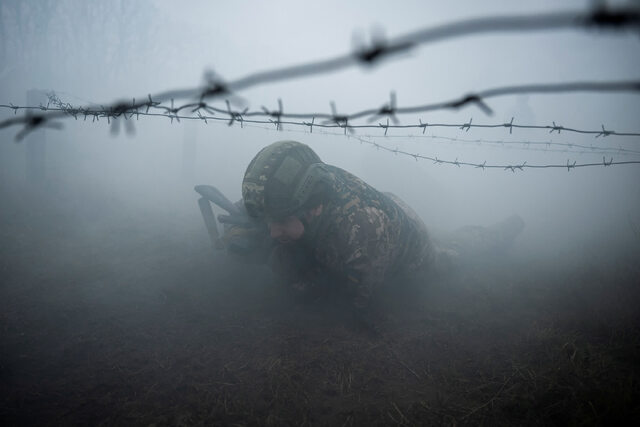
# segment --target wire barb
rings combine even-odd
[[[313,128],[315,121],[315,117],[313,117],[311,123],[304,122],[302,123],[310,128],[310,133],[313,133]]]
[[[264,106],[262,106],[262,109],[267,116],[273,117],[277,120],[269,120],[276,125],[276,130],[282,130],[281,125],[281,118],[283,114],[283,104],[281,99],[279,97],[278,102],[278,110],[271,111],[269,110]]]
[[[387,120],[386,125],[381,124],[383,123],[378,123],[380,127],[382,127],[384,130],[384,136],[387,136],[387,134],[389,126],[389,120],[387,117]]]
[[[606,130],[605,129],[604,125],[601,125],[602,129],[602,132],[598,133],[595,137],[596,138],[601,137],[599,136],[606,137],[612,134],[615,134],[615,132]]]
[[[219,98],[251,87],[285,80],[322,74],[361,64],[372,65],[394,54],[404,52],[419,44],[427,44],[458,37],[497,32],[518,32],[546,30],[603,28],[616,30],[625,28],[640,29],[640,12],[633,8],[610,9],[603,5],[594,9],[575,12],[561,12],[533,15],[524,15],[477,17],[434,27],[420,29],[394,38],[377,37],[367,46],[363,46],[347,54],[283,68],[255,72],[232,81],[227,82],[212,72],[205,75],[206,86],[182,90],[173,90],[158,94],[153,99],[149,93],[147,102],[132,105],[127,111],[132,112],[146,105],[146,113],[169,99],[196,99],[201,103],[208,98]],[[332,120],[346,131],[348,120],[384,114],[394,121],[395,115],[461,107],[475,103],[487,116],[494,113],[485,101],[491,97],[523,93],[542,93],[588,91],[640,91],[640,82],[581,82],[552,85],[530,85],[496,88],[469,94],[453,101],[415,107],[398,108],[395,104],[395,95],[391,96],[390,103],[385,107],[342,116],[321,114],[297,115],[298,118],[315,116]],[[94,114],[89,108],[72,113],[68,112],[54,112],[42,118],[47,121],[54,117],[69,115],[76,117],[80,114]],[[29,126],[29,119],[25,116],[19,120],[0,122],[0,127],[15,125]],[[98,114],[110,120],[116,112],[103,108]],[[178,120],[178,113],[183,106],[172,113]],[[280,122],[286,115],[281,114],[276,120]],[[9,106],[17,115],[16,106]],[[229,123],[233,124],[234,116],[230,116]],[[555,127],[551,129],[560,131],[561,127]]]
[[[423,123],[421,119],[419,119],[419,126],[422,127],[422,134],[424,134],[426,130],[426,128],[430,125],[427,123]]]
[[[551,126],[551,130],[548,132],[551,133],[557,131],[558,134],[560,134],[561,130],[565,129],[564,128],[564,127],[557,125],[556,124],[554,120],[553,122],[553,126]]]
[[[200,111],[197,112],[199,118],[205,122],[205,124],[208,124],[206,116],[202,115]]]
[[[530,164],[526,161],[519,164],[497,165],[499,164],[487,164],[486,160],[482,163],[472,163],[460,161],[457,157],[454,161],[441,159],[436,156],[433,157],[421,155],[417,153],[412,153],[401,150],[396,146],[395,148],[390,148],[378,143],[373,140],[369,140],[362,137],[353,137],[361,143],[367,144],[379,151],[380,150],[397,155],[399,154],[411,157],[415,160],[429,160],[436,164],[442,164],[453,165],[458,167],[465,166],[483,169],[501,169],[510,171],[514,173],[517,171],[524,171],[524,169],[538,169],[565,168],[569,171],[572,169],[580,167],[591,167],[605,165],[604,166],[630,164],[640,164],[640,160],[635,160],[620,162],[613,162],[613,157],[607,162],[604,156],[602,163],[585,163],[579,164],[575,160],[572,164],[568,159],[566,164],[546,164],[540,165]]]
[[[259,111],[249,112],[247,107],[240,113],[232,110],[227,98],[227,110],[212,107],[204,102],[189,103],[176,107],[174,97],[170,98],[172,105],[168,107],[148,95],[148,102],[136,103],[134,98],[132,103],[117,103],[107,108],[103,106],[99,109],[92,107],[74,107],[70,104],[63,103],[53,95],[50,101],[56,108],[42,106],[36,107],[8,105],[0,105],[0,108],[8,108],[13,110],[15,115],[18,109],[32,110],[39,109],[46,109],[45,121],[66,115],[75,117],[96,114],[109,119],[122,115],[129,119],[135,114],[137,119],[142,115],[154,116],[163,115],[150,110],[157,109],[165,112],[165,116],[179,120],[184,118],[191,119],[200,119],[192,113],[203,110],[212,115],[217,112],[229,115],[226,119],[231,126],[236,120],[240,121],[242,128],[247,116],[263,116],[275,118],[280,129],[286,117],[299,118],[315,118],[319,117],[328,119],[322,127],[339,127],[354,133],[356,128],[379,127],[379,125],[349,125],[349,120],[366,117],[374,118],[383,113],[391,120],[396,119],[396,114],[429,111],[451,107],[451,103],[439,103],[420,106],[399,108],[395,104],[395,94],[392,93],[389,106],[384,109],[371,109],[349,114],[338,114],[334,102],[329,102],[333,113],[312,113],[308,114],[294,113],[284,114],[282,106],[282,100],[278,99],[279,109],[273,112],[264,107]],[[495,88],[483,92],[485,97],[518,93],[589,90],[599,91],[608,90],[629,90],[640,91],[640,81],[636,82],[584,82],[548,85],[527,85],[511,87]],[[604,129],[603,124],[599,130],[583,130],[564,127],[553,122],[553,126],[521,125],[513,124],[513,117],[511,123],[489,124],[473,124],[472,122],[456,125],[467,132],[471,127],[479,128],[508,127],[511,134],[514,127],[528,129],[548,129],[550,133],[561,131],[606,136],[612,135],[621,136],[640,136],[640,132],[631,132],[623,133]],[[427,126],[438,127],[450,127],[455,125],[439,123],[424,124],[421,120],[419,124],[411,125],[389,124],[387,128],[421,128],[424,135]],[[25,125],[28,120],[25,116],[0,122],[0,128],[15,125]],[[307,122],[287,121],[288,124],[307,126]],[[191,115],[180,115],[182,109],[191,109]],[[143,106],[147,108],[145,112],[138,111]]]
[[[504,126],[509,128],[509,133],[512,134],[513,126],[514,117],[512,117],[509,123],[505,123]]]

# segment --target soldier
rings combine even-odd
[[[269,262],[273,270],[296,295],[313,298],[329,286],[334,286],[350,295],[358,312],[365,313],[372,293],[385,281],[399,274],[428,266],[434,255],[426,228],[417,215],[397,197],[389,193],[382,193],[355,176],[340,168],[323,163],[316,153],[306,145],[293,141],[280,141],[263,148],[248,165],[242,184],[242,195],[246,213],[256,221],[266,223],[273,243]]]
[[[215,203],[231,214],[217,216],[224,225],[223,246],[247,262],[268,262],[274,272],[294,295],[304,299],[315,299],[330,289],[340,291],[351,298],[355,307],[356,321],[368,330],[377,330],[368,306],[371,295],[383,283],[391,278],[420,269],[436,270],[441,273],[450,269],[462,259],[481,259],[487,256],[501,259],[524,228],[524,221],[516,214],[490,227],[466,226],[432,240],[423,223],[413,210],[392,193],[382,193],[343,169],[324,163],[310,147],[295,141],[280,141],[263,148],[248,165],[242,184],[242,199],[234,204],[215,188],[207,185],[196,186],[195,190],[203,196],[198,202],[211,237],[217,248],[221,244],[209,202]]]

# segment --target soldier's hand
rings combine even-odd
[[[271,239],[269,239],[268,230],[259,223],[251,222],[230,221],[224,222],[224,233],[222,239],[227,250],[232,254],[237,255],[250,262],[265,262],[269,255],[271,248]]]

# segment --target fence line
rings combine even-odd
[[[420,160],[428,160],[436,164],[454,165],[459,167],[466,166],[483,169],[501,169],[512,172],[521,171],[528,168],[535,169],[540,169],[567,168],[568,171],[575,168],[602,166],[612,166],[632,164],[640,164],[640,160],[636,161],[613,161],[613,156],[607,160],[603,155],[603,161],[578,164],[576,160],[572,163],[568,159],[566,164],[528,164],[526,160],[522,163],[512,164],[489,164],[485,161],[481,163],[464,162],[457,159],[452,161],[433,156],[427,156],[416,153],[407,152],[398,148],[390,148],[367,138],[371,137],[366,135],[358,136],[349,134],[321,131],[322,134],[327,135],[343,137],[356,140],[362,144],[366,144],[372,147],[385,152],[412,158],[417,161]],[[460,141],[477,143],[479,140],[470,140],[433,136],[433,138],[438,138],[460,142]],[[537,142],[515,141],[512,143],[531,144],[548,144],[545,142]],[[268,130],[272,128],[255,125],[249,125],[246,127],[251,127]],[[536,151],[569,152],[565,150],[544,150],[534,149],[531,151]],[[496,142],[501,143],[505,141],[483,141],[486,142]],[[387,139],[387,137],[374,136],[377,138],[382,138]],[[305,132],[300,130],[292,132]],[[426,136],[426,138],[432,138],[432,136]],[[581,150],[580,154],[585,154]]]
[[[613,156],[608,160],[603,156],[602,162],[594,163],[595,162],[578,164],[576,160],[572,162],[568,159],[566,164],[530,164],[525,161],[520,164],[489,164],[485,161],[481,163],[466,162],[456,159],[452,161],[405,151],[397,148],[392,149],[376,142],[364,138],[351,136],[360,142],[386,152],[413,158],[417,161],[420,160],[427,160],[431,161],[435,164],[440,164],[453,165],[459,167],[463,166],[483,169],[501,169],[512,172],[521,171],[525,169],[567,169],[567,171],[577,168],[601,166],[615,166],[633,164],[640,164],[640,160],[634,161],[613,161]]]
[[[450,137],[439,135],[411,135],[398,137],[407,139],[418,138],[428,139],[427,138],[443,140],[453,142],[473,144],[490,144],[500,146],[503,148],[511,148],[510,146],[518,145],[520,149],[547,152],[570,152],[578,154],[594,153],[605,154],[628,155],[640,156],[640,150],[633,150],[620,147],[616,148],[612,147],[609,148],[590,145],[588,146],[582,144],[561,142],[545,141],[539,141],[517,140],[511,141],[479,139],[469,139],[454,137]],[[364,137],[373,138],[380,137],[374,135],[361,135]],[[542,146],[542,149],[531,148],[531,146]],[[562,149],[552,149],[549,147],[565,147]],[[392,138],[396,136],[387,136],[384,138]]]
[[[640,11],[633,9],[609,9],[602,6],[585,12],[562,12],[545,14],[474,18],[419,30],[389,40],[381,38],[373,39],[368,46],[361,46],[347,54],[299,65],[252,73],[236,80],[228,82],[213,73],[208,74],[204,87],[166,91],[154,96],[148,95],[143,102],[120,102],[103,107],[101,113],[88,108],[77,108],[74,115],[101,115],[116,118],[127,114],[139,116],[141,108],[146,108],[145,114],[152,108],[164,109],[168,115],[177,118],[181,110],[187,108],[199,114],[203,111],[212,115],[217,110],[206,103],[205,99],[229,97],[235,92],[263,84],[326,73],[356,65],[372,65],[387,57],[406,51],[418,45],[475,34],[495,32],[519,32],[553,30],[570,28],[589,29],[594,27],[608,29],[640,28]],[[452,101],[419,106],[399,108],[395,106],[395,95],[391,95],[391,101],[379,108],[370,109],[347,115],[338,114],[332,103],[332,114],[285,115],[279,99],[279,110],[271,111],[263,107],[263,112],[252,112],[273,117],[279,125],[283,117],[298,118],[324,118],[346,128],[355,128],[347,122],[357,118],[369,117],[374,120],[386,116],[395,122],[397,114],[422,112],[448,108],[460,108],[468,104],[475,104],[488,114],[492,111],[485,100],[491,97],[517,93],[541,93],[575,91],[640,91],[640,83],[636,81],[626,82],[583,82],[549,85],[508,86],[465,95]],[[22,124],[23,128],[16,137],[19,141],[29,131],[40,127],[59,127],[50,120],[64,116],[68,111],[58,113],[54,111],[47,114],[28,114],[23,117],[10,119],[0,122],[0,128]],[[248,110],[232,111],[227,100],[227,112],[233,121],[249,114]],[[199,101],[174,108],[174,99],[195,99]],[[601,136],[619,134],[602,128]],[[25,109],[30,113],[32,109],[8,105],[16,112],[20,109]],[[554,124],[550,131],[567,130]],[[386,131],[390,126],[387,121],[387,125],[380,124]],[[160,104],[171,101],[170,107]]]
[[[286,114],[282,112],[282,101],[278,113],[268,111],[240,112],[232,110],[227,100],[227,110],[212,107],[205,103],[198,104],[194,109],[194,103],[175,107],[173,99],[170,108],[156,103],[148,105],[146,111],[139,111],[137,108],[117,111],[111,108],[75,107],[71,104],[62,102],[54,93],[50,93],[48,105],[32,106],[21,106],[0,104],[0,108],[10,109],[15,112],[25,109],[28,113],[23,117],[17,117],[0,122],[0,128],[7,127],[16,124],[26,124],[24,129],[15,137],[19,141],[32,127],[44,126],[60,128],[60,124],[55,122],[48,123],[44,116],[33,115],[30,111],[44,111],[52,115],[79,117],[85,120],[90,117],[93,122],[105,117],[110,124],[112,119],[123,118],[127,120],[144,116],[165,117],[179,122],[180,120],[225,121],[230,126],[237,122],[242,126],[246,123],[263,124],[273,124],[278,130],[283,125],[304,126],[312,133],[314,128],[339,128],[352,132],[358,129],[381,129],[387,137],[389,129],[419,129],[424,134],[428,128],[458,128],[467,132],[472,128],[508,128],[511,135],[514,129],[544,130],[553,133],[567,132],[593,135],[597,138],[612,136],[640,136],[640,132],[618,132],[601,125],[599,130],[589,130],[563,126],[553,121],[551,125],[535,125],[514,123],[515,117],[505,123],[481,124],[473,123],[473,117],[467,123],[432,123],[420,121],[416,124],[390,124],[388,118],[385,124],[349,124],[349,116],[327,115],[319,112],[317,116],[309,114]],[[598,84],[599,90],[605,87],[612,87],[616,90],[623,88],[627,90],[640,90],[640,81],[636,82],[584,83],[571,83],[566,85],[573,88],[593,87]],[[489,89],[484,92],[502,93],[515,87]],[[283,117],[296,117],[311,118],[311,121],[282,120]],[[253,116],[277,117],[264,120],[248,119]],[[319,117],[333,117],[334,119],[322,122],[314,121]],[[180,114],[180,110],[191,109],[192,115]],[[222,113],[226,117],[215,117],[215,113]],[[542,85],[547,90],[556,85]],[[164,112],[149,112],[151,108]],[[25,120],[32,120],[35,124],[25,123]],[[202,114],[201,110],[206,110],[210,114]],[[528,85],[522,87],[533,87],[538,85]],[[331,104],[333,109],[335,115],[335,105]],[[391,105],[395,103],[393,95]]]
[[[357,135],[340,133],[321,130],[316,132],[323,135],[352,137],[357,139],[357,137],[368,138],[371,142],[374,138],[383,139],[401,139],[405,140],[404,142],[420,140],[428,140],[440,143],[460,143],[482,145],[489,144],[509,149],[513,146],[517,149],[532,151],[558,153],[591,154],[602,154],[624,156],[640,156],[640,150],[627,149],[620,147],[605,147],[590,145],[589,146],[575,143],[555,142],[551,140],[545,141],[515,140],[511,141],[477,138],[473,139],[456,137],[451,137],[433,134],[429,135],[418,134],[392,135],[383,135],[363,134]],[[250,124],[244,124],[245,127],[267,130],[278,130],[274,128]],[[287,129],[286,132],[292,132],[309,134],[308,130],[291,129]],[[551,147],[564,147],[561,149],[551,149]],[[545,148],[534,148],[539,146]]]
[[[398,135],[388,136],[385,128],[385,135],[375,136],[358,136],[344,132],[340,133],[320,131],[325,134],[349,137],[382,151],[413,158],[415,160],[428,160],[436,164],[442,164],[460,167],[464,166],[485,169],[501,169],[512,172],[521,171],[525,169],[542,169],[565,168],[569,171],[576,168],[603,166],[615,166],[633,164],[640,164],[640,160],[636,161],[613,161],[613,156],[607,160],[604,155],[602,162],[580,163],[572,162],[568,159],[566,164],[530,164],[526,162],[515,164],[494,164],[466,162],[460,161],[457,157],[454,161],[407,151],[396,148],[390,148],[366,138],[384,138],[399,137]],[[552,145],[573,146],[574,144],[556,143],[543,141],[506,141],[453,138],[449,137],[441,137],[434,135],[414,135],[406,137],[438,138],[453,141],[475,143],[488,143],[538,145],[544,144],[548,146]],[[170,118],[173,123],[173,119],[200,120],[208,124],[208,120],[223,121],[230,125],[228,118],[205,116],[200,113],[196,116],[178,116],[165,113],[138,113],[144,115]],[[247,124],[247,126],[265,128],[257,125],[267,124],[276,125],[274,130],[282,130],[282,124],[291,124],[309,127],[309,133],[311,133],[313,124],[302,122],[283,122],[277,123],[272,120],[238,120],[243,128]],[[345,127],[334,124],[315,124],[322,128],[328,128]],[[619,149],[619,153],[634,154],[640,154],[639,151]],[[41,106],[36,108],[64,111],[60,108]],[[466,124],[460,127],[466,129],[477,126],[482,127],[484,125],[474,125]],[[93,121],[99,121],[99,115],[92,115]],[[107,119],[113,126],[116,122],[111,122],[111,115],[106,115]],[[583,148],[596,149],[592,146],[588,147],[576,144],[575,145]],[[458,125],[445,125],[450,128]],[[124,120],[130,120],[123,114]],[[530,128],[540,128],[538,125]],[[488,124],[486,127],[495,127]]]

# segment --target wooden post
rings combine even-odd
[[[197,137],[196,126],[198,125],[190,120],[185,120],[184,126],[184,133],[182,163],[182,178],[190,184],[194,183],[197,152]]]

